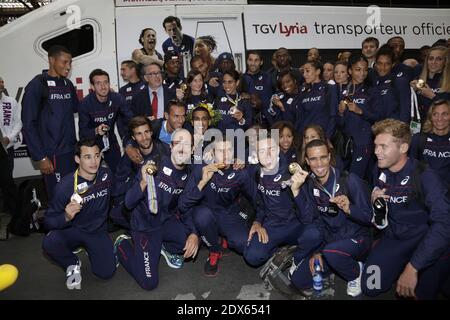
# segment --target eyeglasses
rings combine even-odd
[[[162,74],[162,72],[153,72],[149,73],[144,74],[147,76],[154,77],[161,76]]]

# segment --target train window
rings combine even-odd
[[[47,52],[51,46],[56,45],[60,45],[64,46],[70,50],[73,58],[83,55],[90,52],[94,50],[94,27],[90,24],[84,24],[78,29],[74,29],[47,40],[42,43],[42,48]]]

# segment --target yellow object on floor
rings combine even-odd
[[[14,284],[18,277],[19,272],[17,268],[15,266],[8,264],[3,264],[5,265],[0,265],[0,291],[1,291],[7,288],[13,284]]]

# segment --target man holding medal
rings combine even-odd
[[[131,140],[136,146],[136,158],[131,158],[126,154],[123,155],[119,162],[115,176],[115,181],[112,196],[112,204],[110,216],[114,224],[118,225],[126,229],[130,228],[129,222],[130,222],[131,211],[124,206],[126,192],[132,187],[136,176],[140,170],[142,165],[148,161],[152,161],[158,164],[163,155],[169,155],[168,147],[157,139],[152,138],[154,130],[151,121],[147,118],[143,116],[132,117],[128,124],[128,129]]]
[[[246,244],[248,229],[246,222],[240,214],[241,210],[239,202],[242,193],[249,199],[253,199],[256,192],[255,186],[247,168],[238,170],[234,164],[233,153],[233,142],[224,137],[214,139],[216,140],[206,148],[212,151],[212,163],[193,166],[193,171],[185,190],[180,198],[179,207],[182,213],[192,213],[194,224],[209,251],[209,255],[203,270],[205,276],[214,277],[219,271],[219,262],[222,258],[227,246],[242,255]],[[225,245],[224,238],[226,239],[228,245]]]
[[[106,223],[109,207],[113,176],[109,169],[100,167],[101,156],[100,149],[95,140],[83,140],[77,143],[75,150],[75,162],[79,165],[77,170],[72,174],[67,174],[55,188],[55,194],[45,215],[44,222],[46,229],[51,231],[44,237],[42,246],[45,253],[60,266],[66,270],[67,280],[66,284],[69,289],[80,286],[81,276],[80,272],[81,262],[73,252],[76,248],[83,246],[88,254],[93,273],[100,278],[109,279],[114,275],[116,268],[112,242],[107,231]]]
[[[313,286],[314,260],[318,259],[324,273],[335,272],[347,281],[347,294],[351,296],[358,296],[361,292],[360,279],[363,267],[361,260],[370,248],[369,227],[372,215],[368,192],[363,180],[354,174],[343,172],[330,165],[331,154],[327,143],[321,140],[313,140],[305,146],[306,161],[311,170],[311,174],[300,168],[292,177],[291,190],[299,207],[303,222],[309,224],[299,238],[299,246],[294,255],[294,261],[289,273],[294,285],[300,289],[307,289]]]
[[[105,162],[114,174],[121,157],[121,152],[114,129],[116,122],[117,122],[119,134],[122,138],[126,135],[126,125],[133,116],[132,112],[121,95],[110,90],[110,78],[106,71],[100,69],[96,69],[91,72],[89,76],[92,92],[80,102],[79,111],[79,131],[80,139],[88,138],[92,139],[95,138],[100,146],[102,146],[102,152]]]
[[[289,182],[285,180],[290,178],[288,167],[289,163],[287,162],[285,157],[280,157],[280,150],[278,141],[275,137],[267,135],[265,137],[263,129],[258,131],[257,151],[260,167],[255,168],[255,173],[252,178],[256,180],[257,185],[256,210],[256,217],[247,236],[247,245],[245,249],[244,256],[245,260],[251,265],[256,267],[261,265],[267,261],[276,251],[283,244],[295,245],[299,244],[298,240],[298,236],[302,231],[303,225],[300,220],[298,210],[288,186]]]
[[[372,192],[372,202],[374,202],[374,224],[383,231],[380,240],[376,243],[367,259],[362,279],[362,289],[365,295],[374,297],[391,289],[392,285],[396,282],[396,293],[402,297],[424,299],[435,299],[440,289],[450,273],[450,204],[447,187],[436,171],[428,167],[423,167],[419,170],[422,165],[416,160],[408,157],[408,151],[411,139],[410,127],[399,120],[387,119],[376,123],[371,127],[375,138],[375,154],[378,160],[377,164],[379,169],[375,181],[375,187]],[[372,275],[369,266],[377,266],[380,271],[379,285],[375,286],[368,280]],[[377,219],[377,210],[384,208],[385,212],[383,219]]]
[[[185,129],[178,129],[172,134],[171,155],[162,157],[158,165],[153,161],[148,161],[142,166],[125,198],[125,206],[132,211],[130,224],[131,236],[121,235],[116,239],[114,247],[119,261],[144,290],[153,290],[159,285],[159,257],[161,253],[171,268],[182,268],[185,259],[195,257],[198,250],[199,240],[189,213],[183,216],[178,208],[178,200],[185,187],[188,180],[188,165],[191,159],[192,149],[192,135]]]

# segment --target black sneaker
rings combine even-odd
[[[209,257],[205,263],[204,268],[204,274],[207,276],[214,277],[212,276],[218,275],[217,274],[219,270],[218,262],[222,257],[222,253],[214,252],[209,252]]]

